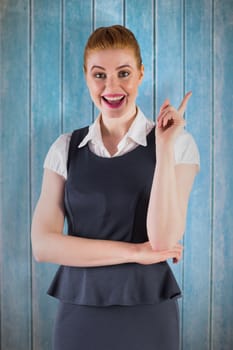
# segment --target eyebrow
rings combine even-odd
[[[122,65],[116,68],[116,70],[118,70],[124,68],[132,68],[131,65],[127,64],[123,65]],[[93,67],[92,65],[91,71],[96,68],[99,69],[104,70],[105,72],[106,69],[104,67],[96,65],[94,65]]]
[[[92,66],[91,71],[96,68],[99,69],[105,70],[105,68],[97,65],[93,65],[95,66]]]

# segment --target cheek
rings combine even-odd
[[[92,81],[87,81],[87,86],[91,95],[93,96],[98,94],[100,92],[101,88],[98,83],[96,83]]]
[[[138,80],[132,80],[129,84],[128,82],[127,88],[128,92],[132,93],[133,95],[133,93],[137,93],[139,85]]]

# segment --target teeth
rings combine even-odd
[[[124,96],[123,94],[122,96],[112,97],[111,98],[104,96],[105,99],[111,102],[113,101],[117,101],[121,100]]]

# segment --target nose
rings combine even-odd
[[[113,90],[118,86],[118,82],[117,77],[116,77],[113,75],[109,76],[108,76],[105,81],[106,88],[109,89]]]

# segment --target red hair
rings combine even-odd
[[[123,26],[119,25],[114,25],[107,27],[100,27],[95,30],[90,36],[85,47],[84,54],[84,69],[86,72],[86,63],[88,54],[92,51],[107,49],[119,49],[129,48],[133,50],[137,63],[138,68],[141,69],[142,61],[141,54],[139,45],[134,35],[130,30]]]

